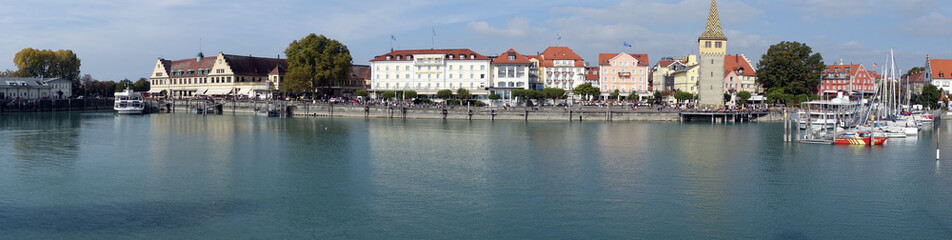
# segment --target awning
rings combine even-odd
[[[149,88],[151,89],[147,92],[150,93],[159,93],[164,90],[166,89],[154,88]]]
[[[248,95],[252,92],[252,88],[248,87],[246,88],[240,88],[237,92],[238,95]]]
[[[203,95],[209,90],[206,88],[198,88],[195,92],[194,94],[199,95]]]
[[[207,92],[206,91],[206,95],[227,95],[231,93],[232,92],[232,88],[209,88]]]

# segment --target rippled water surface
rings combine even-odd
[[[110,112],[0,114],[0,239],[114,239],[118,238],[279,239],[296,238],[395,239],[551,239],[555,238],[666,239],[952,239],[952,130],[939,128],[944,159],[935,161],[936,137],[931,129],[922,130],[920,137],[890,140],[885,147],[856,147],[781,143],[781,123],[750,123],[725,125],[648,122],[552,122],[294,118],[285,119],[248,116],[168,114],[119,117]]]

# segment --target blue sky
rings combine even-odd
[[[27,47],[43,49],[71,49],[82,59],[82,72],[100,80],[136,79],[149,76],[156,58],[177,59],[194,57],[200,49],[207,55],[223,52],[237,55],[278,56],[294,40],[315,32],[339,40],[348,46],[357,64],[367,64],[372,57],[388,52],[391,45],[390,34],[398,38],[393,47],[401,49],[432,48],[469,48],[486,55],[495,55],[512,48],[525,54],[533,54],[553,45],[571,47],[587,61],[594,62],[599,52],[648,53],[653,66],[661,56],[682,56],[696,52],[696,38],[704,29],[710,0],[677,0],[577,1],[559,0],[537,1],[463,1],[429,0],[390,1],[210,0],[115,1],[111,0],[52,0],[18,1],[7,0],[0,6],[0,69],[15,69],[12,60],[16,52]],[[864,63],[871,68],[873,63],[883,63],[890,48],[895,48],[898,65],[903,68],[923,65],[927,54],[935,58],[952,58],[952,2],[937,0],[720,0],[718,4],[723,26],[729,39],[728,53],[744,54],[756,63],[770,45],[783,41],[806,42],[828,62]],[[629,42],[633,47],[624,47],[623,42]]]

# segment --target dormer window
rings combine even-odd
[[[454,58],[454,55],[447,55],[447,58],[451,60]]]
[[[387,55],[386,58],[386,60],[391,60],[392,56],[391,55]]]
[[[942,72],[940,72],[939,75],[940,78],[944,78],[944,73]]]
[[[462,59],[460,60],[465,59],[466,55],[465,57],[465,54],[460,54],[459,57],[459,59]]]
[[[476,55],[474,54],[470,54],[470,59],[476,59]]]

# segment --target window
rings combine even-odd
[[[480,71],[481,70],[485,70],[486,65],[485,67],[485,65],[481,65]]]
[[[711,41],[705,41],[705,48],[711,48]],[[389,57],[388,55],[388,59],[389,61]]]
[[[405,78],[408,79],[410,79],[410,74],[405,74]]]
[[[715,44],[716,48],[722,48],[722,42],[716,42]]]

